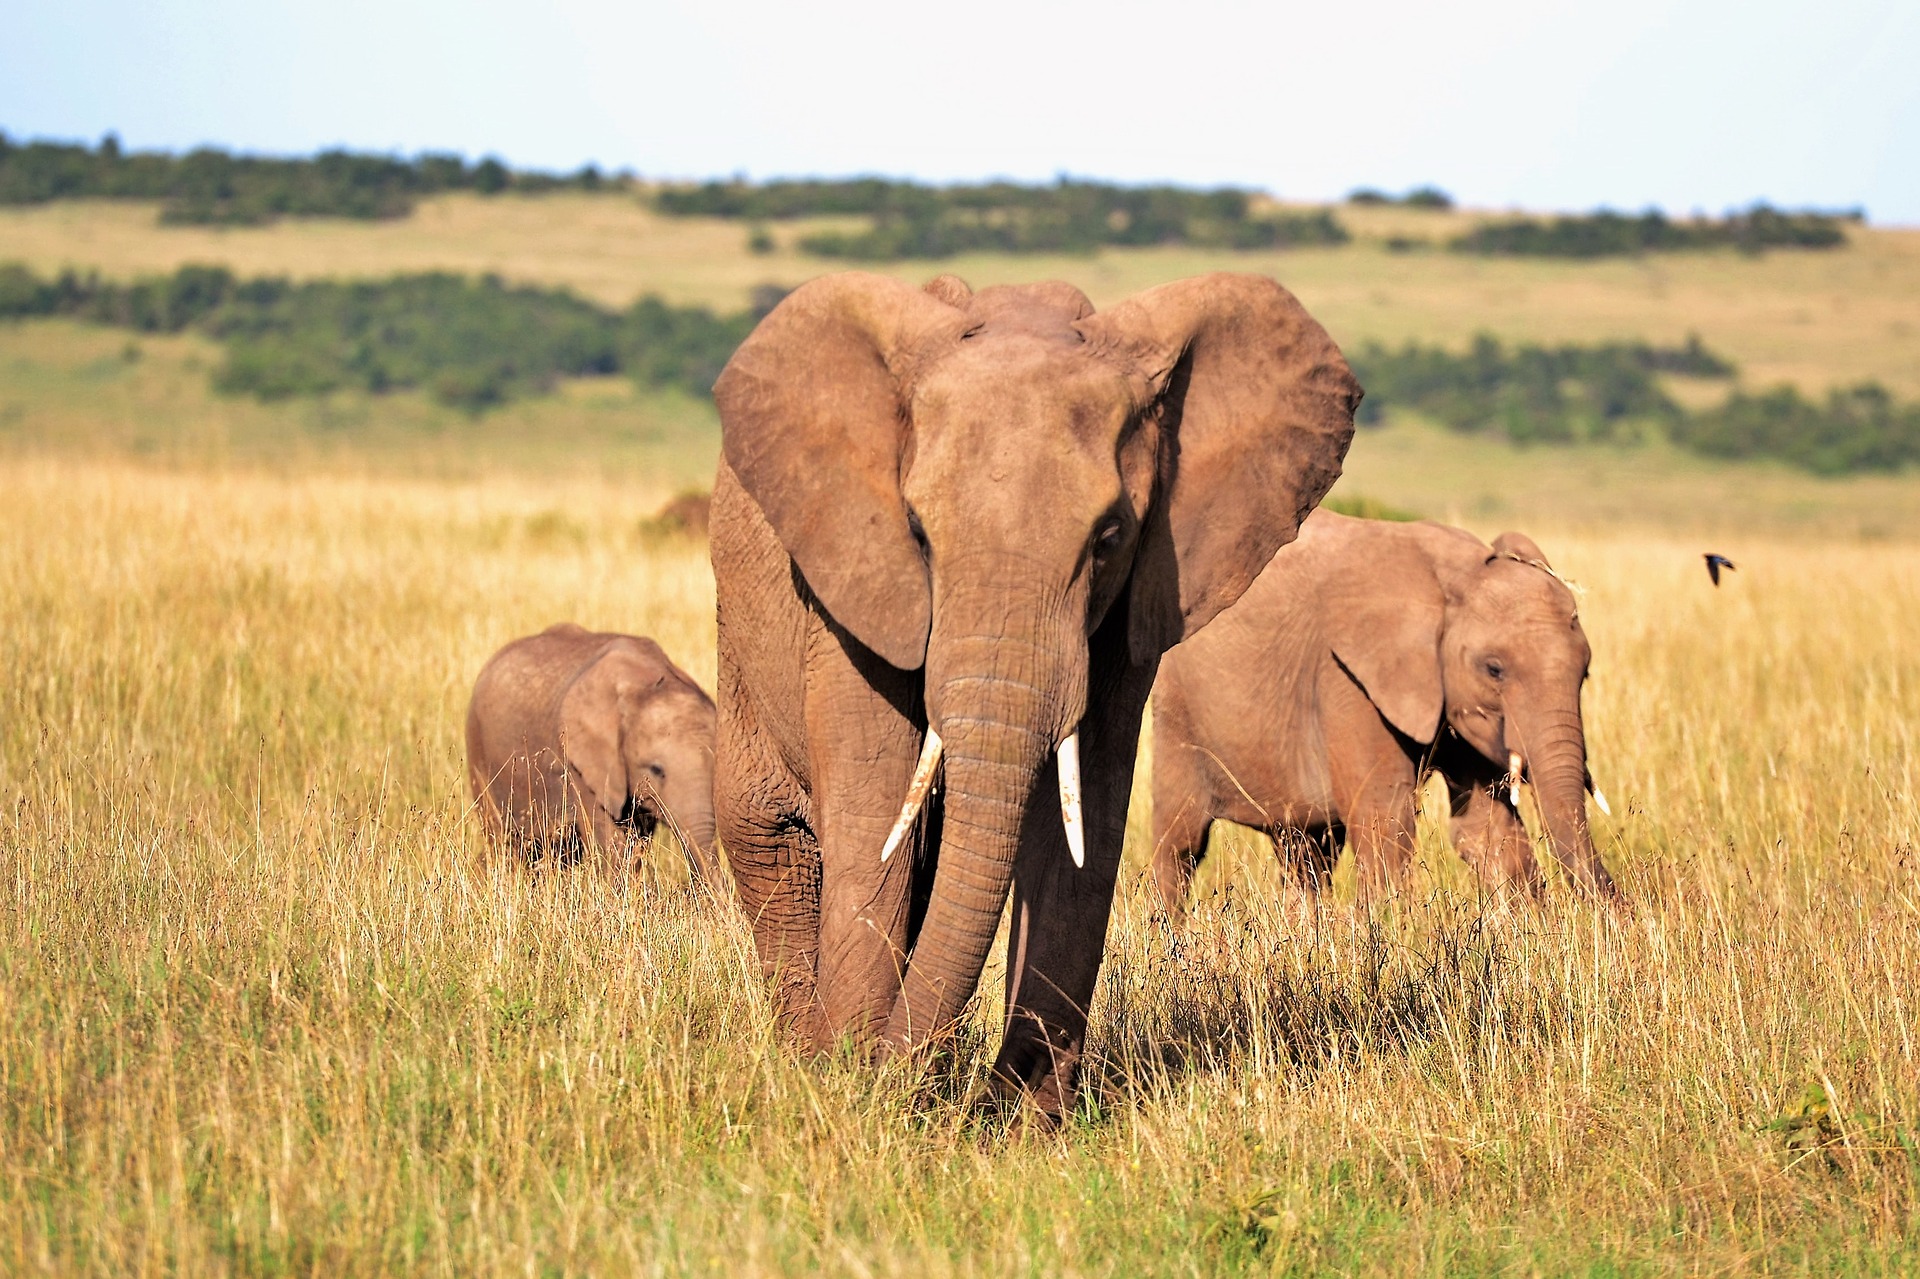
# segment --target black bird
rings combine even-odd
[[[1717,587],[1720,583],[1721,572],[1722,568],[1732,571],[1737,567],[1732,561],[1717,553],[1705,553],[1704,558],[1707,570],[1713,583]]]

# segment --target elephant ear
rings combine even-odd
[[[858,640],[897,668],[922,666],[931,622],[931,584],[899,490],[905,419],[903,385],[921,351],[944,336],[956,338],[968,323],[964,314],[940,297],[870,273],[844,273],[816,279],[787,296],[757,327],[732,357],[713,388],[722,423],[724,459],[762,512],[824,609]]]
[[[1288,291],[1267,277],[1219,273],[1159,286],[1079,323],[1084,336],[1116,347],[1131,358],[1153,392],[1163,438],[1157,493],[1142,530],[1131,582],[1129,649],[1138,664],[1192,635],[1241,595],[1339,476],[1362,391],[1332,339]]]
[[[1316,595],[1334,657],[1363,690],[1389,725],[1422,745],[1435,740],[1445,705],[1440,647],[1447,599],[1429,548],[1414,530],[1347,520],[1329,529],[1324,512],[1309,523],[1317,543],[1323,531],[1332,533]]]
[[[1550,564],[1536,543],[1522,533],[1510,531],[1498,536],[1492,544],[1493,550],[1498,554],[1550,569]]]
[[[928,281],[922,291],[954,307],[964,309],[974,295],[973,290],[963,279],[950,273],[943,273]]]
[[[633,694],[637,686],[633,663],[617,651],[604,653],[574,679],[563,696],[560,708],[560,726],[563,756],[571,771],[577,775],[586,799],[617,820],[624,814],[629,798],[629,782],[621,741],[623,723],[622,702]]]

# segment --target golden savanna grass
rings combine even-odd
[[[1818,481],[1769,465],[1712,466],[1657,445],[1520,450],[1399,421],[1357,439],[1340,489],[1493,532],[1525,528],[1576,583],[1596,657],[1587,703],[1595,776],[1615,804],[1596,829],[1633,909],[1597,914],[1558,892],[1537,912],[1483,900],[1430,827],[1407,894],[1369,919],[1352,913],[1347,871],[1318,916],[1284,899],[1264,844],[1242,831],[1217,837],[1192,928],[1173,936],[1154,921],[1140,877],[1145,807],[1137,804],[1081,1105],[1060,1136],[1012,1132],[970,1103],[997,1035],[998,975],[990,972],[954,1068],[930,1079],[793,1056],[774,1043],[746,929],[728,904],[690,897],[672,866],[619,886],[573,870],[537,879],[485,859],[466,806],[459,726],[472,676],[500,643],[562,618],[649,634],[712,686],[712,584],[702,544],[662,536],[647,519],[670,494],[710,477],[719,437],[711,406],[596,378],[474,420],[410,394],[263,405],[209,393],[218,346],[42,322],[0,327],[0,1224],[0,1273],[877,1274],[1913,1272],[1920,1201],[1920,474]],[[1243,256],[1169,250],[947,263],[978,284],[1061,275],[1100,300],[1216,267],[1273,272],[1345,341],[1681,339],[1690,329],[1743,362],[1749,386],[1790,377],[1811,391],[1868,376],[1920,396],[1920,232],[1867,229],[1841,254],[1699,255],[1586,265],[1387,253],[1385,236],[1442,236],[1477,216],[1343,209],[1360,242],[1338,250]],[[645,291],[732,308],[757,284],[817,274],[781,226],[774,255],[748,255],[740,225],[655,219],[628,196],[429,200],[412,220],[221,231],[157,227],[150,205],[0,209],[0,258],[129,274],[221,260],[244,274],[365,275],[440,267],[572,287],[611,304]],[[1741,566],[1716,592],[1698,557],[1711,548]]]
[[[535,879],[485,862],[466,811],[458,727],[471,677],[497,644],[562,617],[655,635],[705,683],[713,679],[711,585],[701,545],[645,536],[639,522],[671,490],[644,480],[499,468],[462,478],[154,465],[49,451],[0,459],[0,1132],[0,1272],[491,1273],[1214,1274],[1253,1272],[1900,1272],[1912,1269],[1920,1156],[1920,874],[1920,547],[1749,536],[1725,587],[1708,586],[1692,539],[1659,532],[1530,526],[1583,595],[1596,661],[1589,698],[1594,770],[1616,807],[1598,834],[1634,908],[1616,917],[1555,897],[1542,911],[1500,909],[1432,841],[1406,896],[1369,922],[1338,900],[1315,918],[1278,901],[1265,852],[1247,835],[1220,839],[1193,928],[1172,937],[1150,917],[1136,835],[1097,1004],[1086,1100],[1061,1136],[1009,1133],[967,1104],[995,1035],[992,975],[956,1070],[929,1082],[786,1054],[773,1042],[745,928],[727,905],[687,897],[671,870],[620,887],[575,871]]]
[[[1920,397],[1920,324],[1912,300],[1920,291],[1920,229],[1849,227],[1850,245],[1841,252],[1775,252],[1754,260],[1734,253],[1671,254],[1598,262],[1488,259],[1436,251],[1393,254],[1384,245],[1389,236],[1437,242],[1488,215],[1341,207],[1356,243],[1331,249],[1244,253],[1174,247],[1048,257],[969,256],[938,264],[894,263],[874,267],[918,284],[936,270],[953,270],[977,286],[1049,278],[1071,279],[1101,305],[1167,280],[1214,270],[1263,271],[1289,285],[1342,344],[1415,340],[1461,347],[1483,329],[1511,341],[1588,342],[1621,338],[1677,343],[1691,330],[1737,361],[1752,387],[1789,380],[1818,395],[1830,387],[1876,378],[1910,399]],[[153,204],[73,202],[0,210],[0,261],[21,260],[44,273],[75,265],[123,278],[195,262],[224,263],[243,275],[370,276],[431,269],[498,273],[511,280],[568,287],[613,306],[652,291],[674,301],[737,309],[761,283],[796,284],[834,266],[796,251],[795,240],[820,222],[775,225],[776,252],[763,256],[746,252],[747,227],[737,222],[657,217],[635,195],[449,196],[423,201],[413,216],[389,223],[295,220],[264,228],[184,228],[159,225]]]

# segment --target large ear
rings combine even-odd
[[[860,641],[897,668],[914,669],[923,663],[931,619],[931,585],[898,488],[905,419],[903,383],[922,348],[965,329],[966,316],[939,298],[883,276],[845,272],[817,279],[788,294],[736,351],[715,385],[726,461],[760,509],[825,609]]]
[[[1144,661],[1197,631],[1240,596],[1338,477],[1362,391],[1333,340],[1289,292],[1267,277],[1219,273],[1159,286],[1081,322],[1082,333],[1129,353],[1157,395],[1164,442],[1156,498],[1142,531],[1131,582],[1130,645],[1135,662]]]
[[[1404,527],[1381,527],[1358,521],[1344,521],[1330,530],[1317,590],[1313,591],[1335,659],[1360,684],[1382,716],[1400,733],[1422,744],[1434,741],[1445,706],[1440,647],[1445,615],[1445,594],[1428,546]],[[1315,527],[1315,542],[1323,530]]]
[[[616,819],[623,815],[629,796],[629,781],[621,745],[621,700],[635,690],[631,664],[616,653],[605,653],[574,679],[561,700],[560,719],[563,758],[579,776],[590,800]]]

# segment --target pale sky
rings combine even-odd
[[[384,151],[452,150],[534,168],[628,167],[650,176],[891,174],[933,180],[1074,176],[1256,186],[1292,199],[1331,199],[1361,184],[1396,190],[1431,181],[1475,207],[1723,209],[1763,198],[1782,205],[1865,206],[1874,222],[1920,224],[1920,0],[1494,0],[1285,3],[993,0],[935,6],[853,0],[656,0],[626,5],[574,0],[532,6],[493,0],[6,0],[0,23],[0,127],[11,136],[93,140],[112,128],[128,146],[182,148],[204,143],[285,154],[337,145]]]

